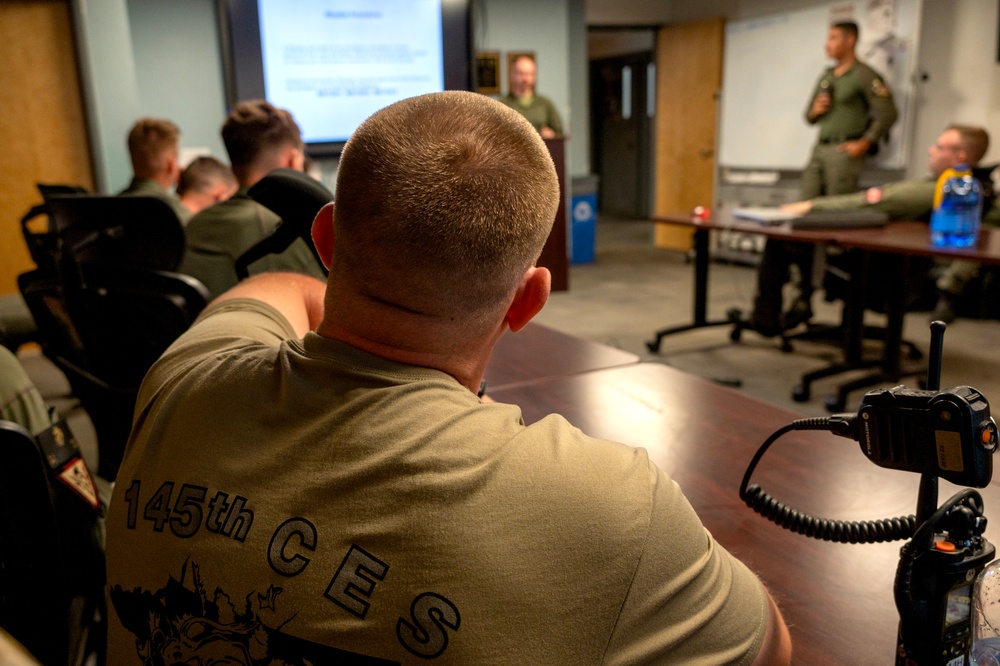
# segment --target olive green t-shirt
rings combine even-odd
[[[235,299],[211,306],[150,370],[139,395],[133,432],[117,481],[108,523],[109,664],[149,664],[167,653],[176,663],[250,655],[259,663],[446,664],[750,664],[761,646],[767,623],[767,597],[757,578],[708,535],[675,482],[649,461],[646,451],[587,437],[556,415],[526,427],[516,406],[484,402],[444,372],[394,363],[316,334],[295,341],[284,317],[258,301]]]

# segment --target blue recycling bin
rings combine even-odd
[[[571,214],[571,263],[576,264],[594,263],[595,257],[597,210],[598,176],[594,175],[573,177],[572,181]]]

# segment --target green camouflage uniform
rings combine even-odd
[[[801,197],[807,199],[822,195],[844,194],[855,191],[865,158],[853,159],[845,152],[836,149],[842,142],[866,138],[874,146],[887,134],[898,115],[891,93],[879,75],[863,62],[857,62],[846,72],[837,78],[833,68],[827,70],[818,81],[805,113],[808,123],[819,125],[819,137],[809,162],[802,174]],[[832,94],[832,104],[826,113],[817,117],[809,117],[812,103],[824,90]]]

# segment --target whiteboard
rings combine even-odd
[[[830,23],[836,20],[855,20],[860,26],[860,40],[856,50],[858,57],[883,75],[891,90],[900,115],[891,131],[889,142],[881,144],[879,155],[870,162],[885,168],[905,168],[914,113],[916,56],[921,0],[862,0],[834,3],[727,23],[725,39],[719,133],[719,166],[735,168],[800,170],[805,166],[819,130],[805,121],[805,111],[816,84],[828,63],[823,48]]]

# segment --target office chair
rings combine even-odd
[[[313,219],[323,206],[334,200],[333,194],[321,183],[304,173],[291,169],[277,169],[267,175],[250,188],[248,193],[253,199],[279,216],[282,221],[272,233],[247,250],[237,259],[236,266],[237,277],[241,280],[249,276],[249,266],[254,262],[270,254],[279,254],[285,250],[297,239],[301,238],[308,246],[319,265],[324,266],[310,236]]]
[[[37,270],[18,276],[19,287],[40,331],[43,351],[64,373],[95,426],[100,454],[99,475],[110,480],[115,478],[131,428],[132,417],[139,386],[148,369],[173,341],[191,325],[210,298],[203,285],[192,277],[166,271],[144,270],[99,264],[82,263],[75,266],[73,279],[67,282],[55,271]]]
[[[184,251],[184,235],[182,223],[168,203],[157,197],[124,197],[81,195],[54,195],[47,198],[46,205],[52,221],[52,229],[58,237],[60,266],[64,278],[72,278],[74,266],[86,263],[96,263],[140,270],[175,271],[179,265]]]
[[[815,381],[847,372],[872,369],[879,370],[840,385],[835,394],[826,399],[826,407],[833,412],[844,411],[849,393],[885,381],[896,381],[903,376],[924,373],[924,366],[904,367],[900,362],[893,362],[898,370],[888,373],[881,369],[886,365],[886,358],[863,355],[864,341],[876,341],[888,346],[892,326],[865,325],[863,312],[871,311],[899,318],[907,311],[921,308],[918,304],[921,294],[927,290],[926,280],[901,281],[896,273],[916,276],[929,274],[931,261],[880,253],[851,250],[842,253],[828,253],[823,282],[824,298],[828,301],[841,300],[843,304],[841,320],[835,323],[808,323],[782,332],[780,338],[782,352],[792,352],[794,341],[819,341],[841,346],[845,351],[843,360],[803,374],[791,393],[793,400],[803,403],[811,398],[811,386]],[[740,341],[742,330],[753,328],[741,311],[730,311],[730,318],[735,320],[729,336],[735,342]],[[916,361],[922,358],[923,352],[911,340],[894,341],[908,361]],[[907,293],[894,293],[889,286],[903,283]]]
[[[101,509],[72,490],[59,479],[61,475],[88,474],[78,466],[79,449],[63,422],[35,437],[18,424],[0,420],[0,626],[23,645],[42,664],[77,665],[104,662],[106,633],[104,553],[97,522]],[[46,446],[42,439],[46,437],[57,445]]]
[[[54,262],[18,277],[19,287],[38,328],[43,352],[63,371],[97,431],[100,456],[99,475],[114,480],[131,427],[131,419],[139,384],[152,363],[191,323],[210,298],[202,285],[192,278],[170,272],[178,267],[184,251],[184,235],[180,220],[167,202],[155,197],[112,197],[57,193],[47,196],[46,205],[58,249]]]
[[[86,194],[86,190],[79,186],[37,183],[36,186],[43,199],[43,203],[33,206],[20,220],[23,236],[32,261],[39,267],[45,267],[54,266],[59,253],[58,236],[51,221],[51,215],[48,203],[52,197],[58,196]],[[43,232],[32,228],[32,221],[43,215],[49,215],[50,219]]]

